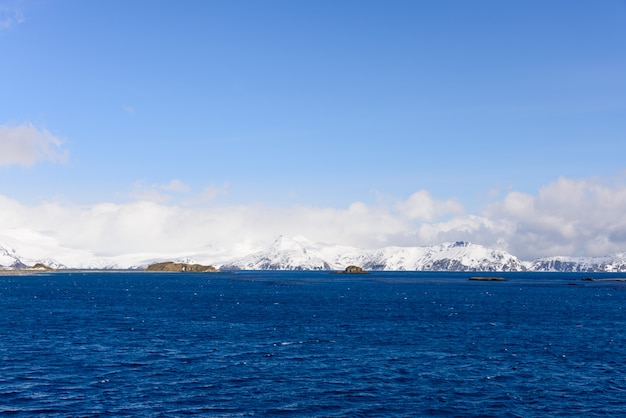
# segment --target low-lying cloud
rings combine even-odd
[[[545,256],[564,255],[596,256],[626,251],[626,186],[621,180],[610,185],[594,179],[574,179],[560,178],[532,195],[513,191],[486,207],[479,213],[467,214],[460,203],[452,200],[438,201],[426,191],[418,191],[403,201],[371,205],[358,201],[344,208],[323,208],[306,206],[280,207],[253,205],[176,206],[157,201],[143,200],[121,204],[103,203],[85,207],[53,202],[27,206],[7,197],[0,196],[0,237],[9,235],[15,237],[27,231],[33,236],[39,234],[60,247],[88,251],[97,256],[110,257],[132,253],[185,255],[210,254],[218,261],[264,248],[278,235],[304,236],[313,241],[365,248],[378,248],[391,245],[408,246],[433,245],[448,241],[464,240],[508,251],[524,260]],[[176,190],[182,189],[182,183],[174,182],[167,185]]]
[[[69,157],[69,151],[63,147],[63,141],[46,130],[37,128],[29,123],[18,125],[0,125],[0,166],[20,165],[25,166],[32,166],[39,162],[46,161],[57,163],[63,163],[67,161]]]

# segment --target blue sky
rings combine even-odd
[[[532,198],[534,210],[541,210],[541,191],[568,181],[581,185],[589,204],[600,186],[608,189],[607,195],[619,195],[624,187],[626,144],[626,2],[620,0],[592,1],[208,1],[0,1],[0,195],[21,206],[40,207],[45,204],[85,210],[107,203],[121,208],[148,201],[167,209],[193,211],[195,216],[221,210],[261,207],[272,213],[307,208],[321,213],[345,211],[356,203],[401,223],[406,233],[370,230],[372,239],[350,238],[344,243],[422,245],[453,236],[450,222],[462,218],[459,236],[518,251],[522,244],[498,241],[496,231],[486,239],[472,233],[502,219],[495,214],[516,192]],[[626,250],[619,231],[579,225],[585,213],[561,215],[572,228],[583,229],[572,248],[559,245],[544,250],[576,254]],[[444,208],[425,218],[405,216],[408,203]],[[590,251],[584,241],[603,238],[610,243]],[[23,225],[4,223],[4,229],[33,227],[22,217]],[[484,220],[479,227],[466,227],[473,215]],[[622,201],[612,200],[606,204],[619,214]],[[562,208],[582,205],[563,197]],[[279,224],[257,237],[282,232]],[[427,237],[424,227],[446,232]],[[65,235],[50,224],[39,229]],[[318,240],[341,241],[340,237],[316,236]],[[625,221],[619,215],[611,224],[621,227]],[[417,193],[431,200],[410,200]],[[539,232],[524,230],[530,236],[542,237]],[[524,223],[515,217],[512,229]],[[297,235],[296,226],[285,228]]]

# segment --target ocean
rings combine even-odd
[[[185,416],[286,416],[331,417],[336,416],[451,417],[626,416],[626,282],[605,280],[585,281],[588,275],[602,280],[620,276],[607,274],[545,273],[497,273],[507,281],[469,281],[469,277],[478,273],[374,272],[363,276],[308,272],[155,273],[137,272],[56,272],[45,274],[0,277],[0,414],[19,416],[73,417],[106,416],[158,417]]]

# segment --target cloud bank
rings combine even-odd
[[[63,141],[56,137],[46,130],[41,130],[28,123],[16,126],[8,125],[0,125],[0,166],[18,165],[27,166],[31,166],[42,161],[48,161],[56,163],[63,163],[67,161],[69,156],[69,152],[63,148]]]
[[[83,207],[48,201],[30,206],[0,195],[0,242],[3,236],[24,240],[37,237],[48,246],[89,252],[100,257],[111,257],[127,254],[167,254],[173,256],[191,256],[203,254],[215,263],[258,250],[267,245],[278,235],[304,236],[313,241],[364,248],[378,248],[391,245],[406,246],[433,245],[448,241],[466,240],[494,248],[506,250],[524,260],[530,260],[541,256],[570,255],[596,256],[626,251],[626,186],[622,180],[607,184],[595,179],[574,179],[560,178],[532,195],[514,191],[475,214],[466,214],[461,204],[452,200],[438,201],[426,191],[419,191],[398,203],[369,205],[357,201],[344,208],[245,206],[219,206],[189,207],[165,204],[160,200],[141,200],[122,204],[104,203]],[[165,185],[172,190],[184,190],[184,185],[177,180]]]

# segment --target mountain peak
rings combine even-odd
[[[311,255],[302,244],[295,240],[280,235],[272,244],[268,249],[247,256],[221,266],[222,270],[326,270],[330,270],[330,265],[318,256]]]
[[[282,235],[279,235],[270,247],[274,250],[281,251],[306,251],[302,245],[294,239],[290,239]]]
[[[467,247],[471,245],[471,243],[470,242],[462,241],[457,241],[451,244],[452,247]]]

